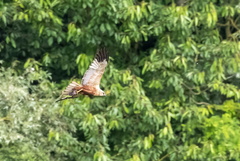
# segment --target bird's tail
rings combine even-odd
[[[61,97],[60,95],[61,98],[56,101],[66,100],[64,99],[69,99],[77,97],[82,90],[82,85],[77,83],[73,81],[73,82],[70,83],[62,93]],[[67,97],[62,97],[62,96],[66,96]]]
[[[73,82],[70,83],[62,93],[62,95],[65,95],[74,96],[78,94],[79,94],[80,90],[81,92],[82,85],[79,84],[73,81]]]

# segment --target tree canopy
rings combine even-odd
[[[217,161],[239,161],[240,155],[240,88],[240,2],[233,0],[226,1],[220,0],[162,0],[149,0],[143,1],[135,0],[4,0],[0,2],[0,125],[0,160],[7,161],[17,160],[70,161],[108,161],[112,160],[141,161],[174,161],[178,160]],[[80,82],[81,78],[91,62],[96,51],[100,46],[105,46],[109,50],[110,60],[102,79],[101,86],[108,96],[91,98],[84,96],[74,99],[55,102],[65,87],[73,80]]]

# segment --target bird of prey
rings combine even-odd
[[[62,96],[66,96],[57,101],[60,101],[66,99],[75,98],[79,96],[80,95],[87,95],[91,97],[94,96],[106,96],[104,91],[100,89],[100,82],[103,74],[107,65],[109,57],[108,56],[107,50],[104,48],[100,48],[102,49],[98,49],[94,59],[89,68],[85,73],[82,79],[81,85],[75,82],[74,81],[70,83],[62,93]]]

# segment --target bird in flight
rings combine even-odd
[[[79,96],[79,95],[98,96],[106,96],[106,95],[104,91],[100,89],[100,82],[103,74],[107,65],[109,57],[108,56],[107,50],[104,48],[100,48],[102,49],[98,49],[94,59],[89,68],[85,73],[82,79],[81,85],[75,82],[74,81],[70,83],[62,93],[62,96],[66,96],[64,97],[59,99],[58,101],[64,100],[66,99],[75,98]]]

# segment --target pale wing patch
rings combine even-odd
[[[82,80],[82,85],[95,86],[99,86],[102,76],[105,70],[106,65],[107,67],[107,62],[105,59],[104,61],[99,63],[96,59],[92,62],[92,63],[89,68],[84,75],[83,79]]]
[[[91,64],[89,68],[85,73],[82,80],[82,85],[85,86],[83,85],[93,86],[99,88],[99,85],[103,74],[107,65],[108,56],[107,56],[105,48],[100,50],[99,49],[95,57],[95,58]]]

